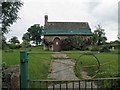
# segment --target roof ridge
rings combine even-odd
[[[55,21],[53,22],[46,22],[49,23],[89,23],[87,22],[62,22],[64,21],[60,22]]]

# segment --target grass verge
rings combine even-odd
[[[78,53],[78,51],[69,51],[67,52],[66,52],[69,57],[77,61],[75,68],[75,72],[78,77],[81,78],[82,78],[81,73],[80,74],[81,69],[86,71],[88,74],[88,75],[92,77],[93,76],[96,78],[105,78],[114,77],[118,77],[118,55],[120,54],[106,53],[99,53],[94,55],[98,58],[98,59],[100,63],[100,68],[98,73],[96,73],[98,67],[98,63],[94,57],[90,55],[83,55],[81,58],[80,55],[82,54],[73,54],[77,52]],[[70,54],[68,53],[71,52]]]
[[[34,48],[27,49],[13,50],[9,52],[8,51],[6,52],[7,51],[2,51],[2,58],[3,60],[1,61],[5,63],[7,67],[11,67],[9,66],[20,64],[20,52],[21,50],[25,50],[31,53],[28,55],[28,70],[29,74],[27,75],[29,75],[29,79],[32,80],[40,80],[47,79],[48,72],[49,68],[49,66],[51,59],[51,51],[45,51],[41,49],[43,48],[39,47],[32,47]],[[33,54],[34,52],[38,54]],[[28,85],[31,87],[32,87],[32,85]],[[46,54],[41,54],[44,53]]]

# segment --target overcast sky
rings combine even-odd
[[[99,23],[105,30],[106,35],[108,39],[108,41],[110,41],[117,40],[118,28],[118,1],[120,0],[21,0],[24,2],[24,6],[21,9],[18,14],[21,19],[17,20],[17,23],[14,23],[11,27],[11,31],[5,36],[9,39],[13,36],[17,36],[20,41],[24,33],[26,33],[28,28],[32,25],[37,24],[44,25],[44,15],[48,15],[48,21],[56,21],[61,22],[59,21],[65,22],[63,21],[68,22],[88,22],[92,31],[92,33],[95,29],[95,25],[96,27]]]

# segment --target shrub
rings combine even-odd
[[[116,49],[120,49],[120,44],[112,44],[111,43],[110,48],[114,47]]]
[[[71,42],[69,38],[61,40],[61,49],[64,50],[72,50],[73,47],[72,46]]]
[[[78,36],[72,36],[70,37],[69,37],[65,39],[61,40],[61,49],[64,50],[86,50],[87,49],[88,50],[87,46],[88,46],[92,43],[88,40],[84,40]]]
[[[31,45],[28,41],[24,40],[23,39],[22,46],[23,48],[27,48],[32,46]]]
[[[12,49],[7,49],[3,51],[7,52],[14,52],[14,50]]]
[[[20,49],[22,46],[19,44],[20,45],[16,45],[16,49]]]
[[[19,43],[18,45],[12,44],[10,44],[8,45],[10,49],[20,49],[22,47]]]
[[[9,48],[11,49],[15,49],[16,47],[16,45],[14,44],[9,44]]]
[[[108,45],[104,46],[98,51],[103,52],[110,52],[109,47]]]
[[[90,47],[91,51],[99,51],[99,47],[97,46],[92,46]]]
[[[2,43],[2,49],[4,50],[8,50],[9,48],[8,44]]]

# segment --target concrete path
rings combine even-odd
[[[70,60],[55,60],[51,63],[52,65],[52,70],[48,77],[51,78],[59,80],[77,80],[79,79],[75,76],[73,68],[74,64],[75,64],[74,61]]]
[[[65,54],[58,52],[53,52],[52,57],[54,59],[68,59],[69,57]]]
[[[60,59],[53,60],[51,63],[51,67],[50,70],[51,68],[50,72],[51,71],[48,76],[48,78],[58,80],[79,80],[76,76],[74,72],[74,67],[75,63],[74,60],[66,59],[67,56],[68,58],[68,56],[59,52],[54,53],[56,52],[53,53],[55,54],[51,55],[57,57]],[[73,84],[73,83],[68,83],[67,87],[69,88],[73,88],[73,86],[75,87],[74,88],[78,89],[80,84],[80,88],[85,88],[86,85],[86,88],[91,88],[91,83],[90,82],[86,82],[86,83],[83,81],[79,82],[81,83],[77,82],[75,82],[74,81],[74,86]],[[57,85],[54,85],[55,88],[58,88],[55,90],[58,90],[59,87],[60,89],[60,84],[55,84]],[[66,84],[61,84],[61,88],[66,88]],[[51,84],[48,88],[50,89],[53,88],[53,87]],[[85,73],[86,76],[85,76],[84,75],[84,73],[86,72],[84,72],[81,74],[85,77],[86,77],[87,77],[87,73],[86,75]],[[93,87],[96,88],[96,86],[93,82]],[[62,59],[61,59],[58,57],[62,57]],[[63,59],[64,56],[65,59]]]

